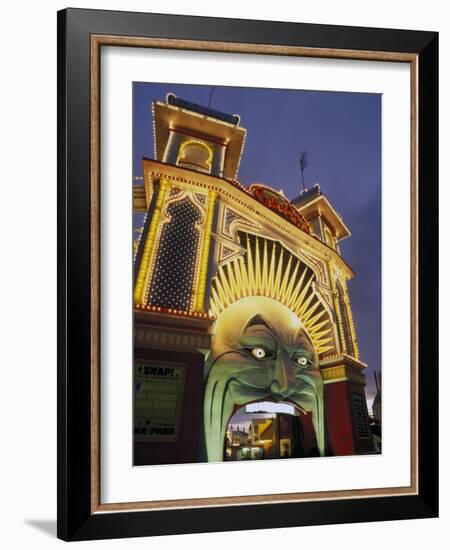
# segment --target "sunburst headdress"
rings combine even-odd
[[[211,296],[211,313],[216,316],[229,306],[241,298],[253,296],[264,296],[274,299],[288,307],[301,321],[312,341],[317,353],[322,354],[334,347],[329,343],[334,339],[329,335],[332,331],[328,312],[318,297],[313,284],[315,276],[312,270],[279,243],[262,237],[240,233],[239,237],[245,252],[240,256],[219,267],[212,281]]]

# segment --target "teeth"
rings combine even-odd
[[[295,415],[295,406],[287,403],[283,403],[271,402],[267,401],[265,402],[259,402],[247,404],[245,408],[245,412],[250,413],[254,412],[271,413],[271,414],[280,413]]]

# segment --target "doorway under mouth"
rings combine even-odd
[[[319,456],[314,428],[312,423],[311,414],[302,410],[296,405],[289,402],[259,401],[246,404],[234,412],[229,421],[225,435],[224,450],[224,461],[230,461],[299,458],[313,456]]]

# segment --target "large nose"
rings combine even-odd
[[[295,378],[291,363],[290,357],[285,353],[281,353],[276,357],[273,372],[273,379],[270,388],[273,393],[278,394],[284,397],[289,396],[295,389]]]

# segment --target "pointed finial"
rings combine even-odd
[[[300,156],[299,159],[301,173],[302,185],[303,190],[301,191],[303,192],[307,190],[305,183],[304,175],[304,171],[307,165],[307,153],[306,151],[302,151]]]

